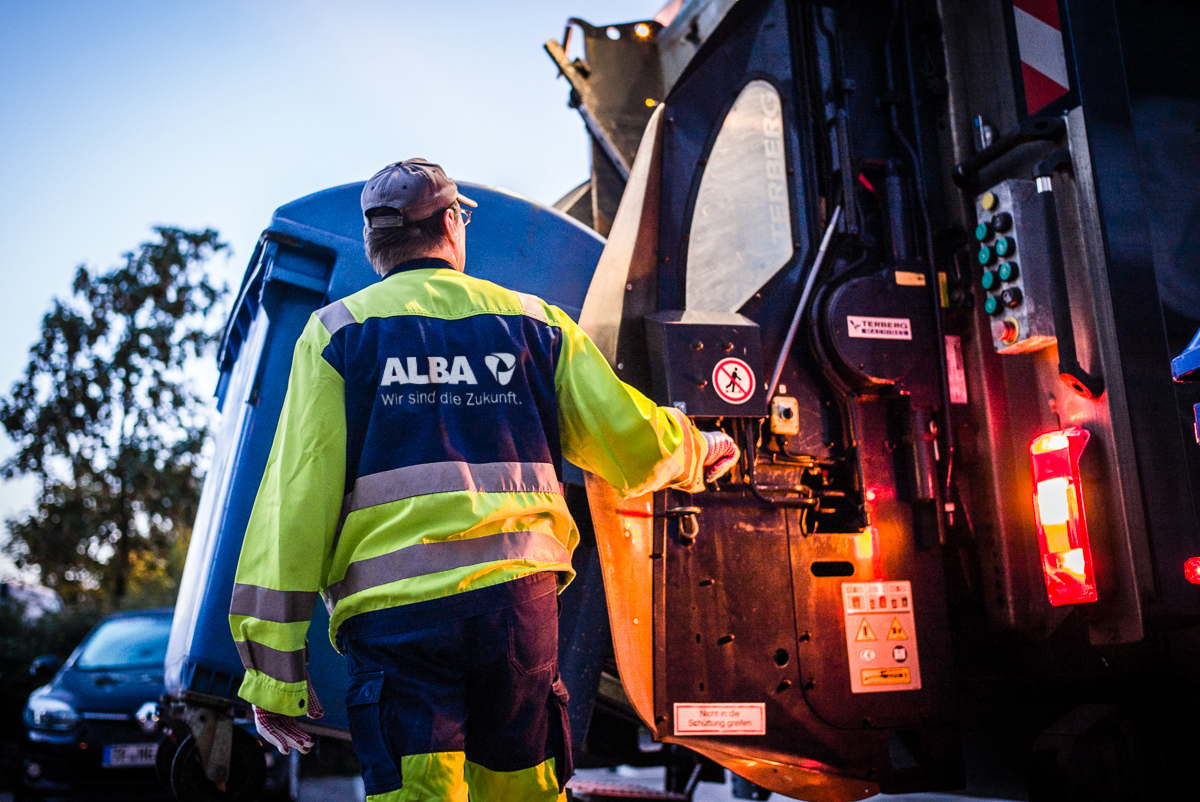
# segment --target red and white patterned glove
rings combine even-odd
[[[727,473],[740,458],[740,451],[732,438],[720,431],[712,432],[702,431],[700,433],[706,441],[708,448],[704,463],[705,469],[705,480],[710,483]]]
[[[281,754],[288,755],[292,747],[302,754],[307,754],[314,744],[312,736],[302,730],[296,722],[297,717],[273,713],[253,705],[256,728],[261,737],[276,747]],[[307,687],[307,718],[318,719],[323,716],[323,708],[306,673]]]

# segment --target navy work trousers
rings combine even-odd
[[[566,689],[558,674],[557,582],[554,574],[544,573],[439,600],[358,615],[344,622],[337,635],[350,672],[347,702],[352,739],[360,762],[368,799],[395,802],[414,800],[565,800],[564,786],[572,771]]]

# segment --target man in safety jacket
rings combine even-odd
[[[330,635],[349,666],[349,724],[369,800],[467,799],[533,800],[562,798],[571,767],[566,692],[557,672],[557,593],[574,577],[570,556],[580,537],[564,501],[561,468],[564,457],[631,496],[671,486],[695,492],[735,463],[738,449],[724,433],[699,432],[679,410],[657,406],[617,378],[590,339],[565,313],[537,298],[464,275],[466,206],[475,207],[437,165],[414,159],[390,165],[366,183],[362,195],[367,256],[384,280],[314,312],[296,345],[285,403],[243,543],[231,605],[231,630],[246,670],[239,694],[253,704],[259,732],[283,752],[313,745],[292,717],[322,714],[306,672],[306,631],[319,592],[330,610]]]

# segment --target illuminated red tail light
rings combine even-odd
[[[1186,579],[1193,584],[1200,584],[1200,557],[1191,557],[1185,561],[1185,565],[1184,570]]]
[[[1085,429],[1074,427],[1065,430],[1046,433],[1034,439],[1030,447],[1034,510],[1042,566],[1050,603],[1055,606],[1097,601],[1098,597],[1079,471],[1079,458],[1090,436]]]

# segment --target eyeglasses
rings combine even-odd
[[[459,211],[460,218],[464,227],[469,224],[471,220],[472,214],[471,210],[460,208]]]

